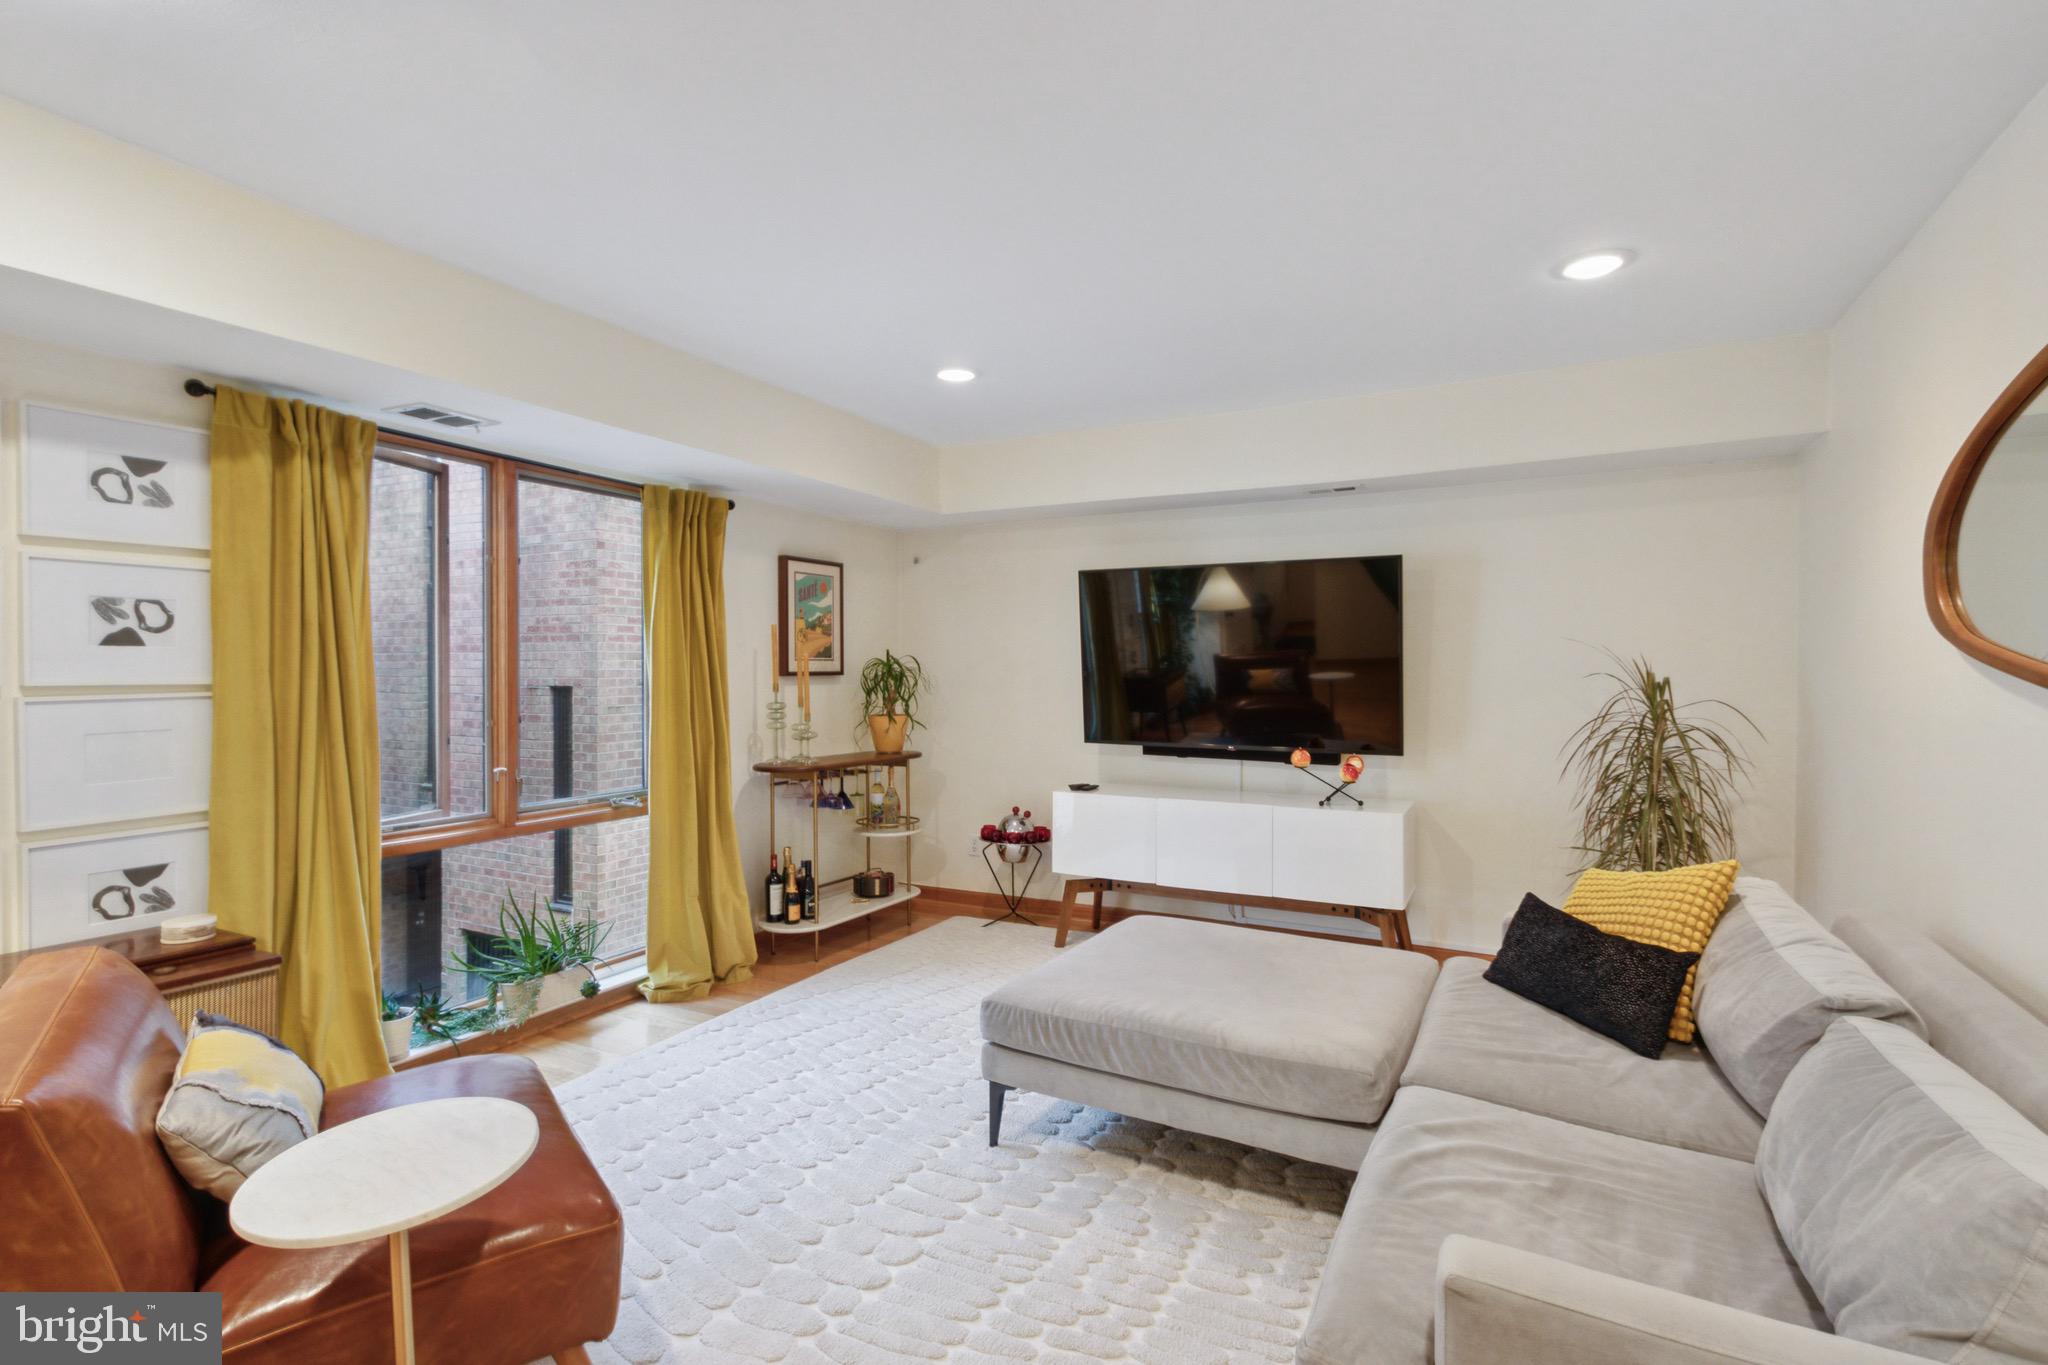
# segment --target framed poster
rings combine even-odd
[[[210,545],[209,437],[205,430],[84,413],[33,403],[23,405],[23,534],[91,540],[136,547],[160,546],[205,549]]]
[[[800,649],[809,652],[812,676],[838,675],[844,673],[843,564],[786,554],[778,559],[781,652],[780,675],[794,677]]]
[[[33,832],[103,822],[202,813],[209,807],[212,699],[204,693],[110,697],[40,697],[18,702],[20,829]]]
[[[210,575],[207,569],[119,560],[86,559],[35,551],[23,553],[23,681],[30,686],[207,684],[211,681]]]
[[[206,912],[208,833],[206,825],[185,826],[23,846],[24,889],[29,947],[42,947],[150,927],[164,917]]]

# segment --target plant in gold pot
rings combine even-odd
[[[922,725],[916,714],[920,696],[930,690],[930,683],[918,659],[912,655],[897,656],[885,649],[884,655],[868,660],[861,669],[862,713],[875,753],[897,753],[903,750],[910,729]]]
[[[1735,857],[1733,815],[1738,785],[1749,766],[1729,720],[1738,720],[1761,738],[1761,731],[1738,709],[1722,701],[1676,702],[1672,681],[1641,659],[1626,661],[1613,655],[1615,670],[1599,675],[1616,686],[1601,708],[1568,742],[1567,772],[1577,769],[1582,824],[1577,849],[1586,856],[1586,866],[1621,871],[1656,871]]]

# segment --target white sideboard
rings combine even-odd
[[[1361,807],[1340,796],[1324,807],[1312,791],[1298,795],[1135,786],[1106,786],[1090,792],[1053,792],[1052,871],[1066,878],[1109,879],[1229,895],[1326,903],[1330,905],[1405,911],[1413,895],[1413,821],[1410,801],[1366,799]]]

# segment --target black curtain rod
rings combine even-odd
[[[197,378],[188,378],[182,387],[188,395],[196,398],[216,396],[216,388]],[[584,472],[545,464],[541,462],[528,460],[523,462],[569,474]],[[457,449],[472,450],[479,454],[498,454],[473,447],[466,447],[453,442],[441,442]],[[413,434],[384,428],[380,426],[378,431],[393,435],[409,435]],[[736,509],[736,501],[727,498],[726,505],[730,511]]]

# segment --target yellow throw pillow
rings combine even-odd
[[[1565,912],[1610,934],[1680,952],[1702,953],[1729,899],[1740,863],[1730,860],[1654,872],[1619,872],[1593,868],[1580,876],[1563,907]],[[1687,973],[1669,1029],[1671,1040],[1688,1043],[1696,1036],[1692,1000],[1696,969]]]
[[[247,1177],[273,1157],[318,1131],[325,1087],[310,1067],[286,1046],[262,1033],[202,1012],[194,1019],[177,1073],[159,1111],[155,1127],[163,1147],[189,1185],[230,1201]]]

